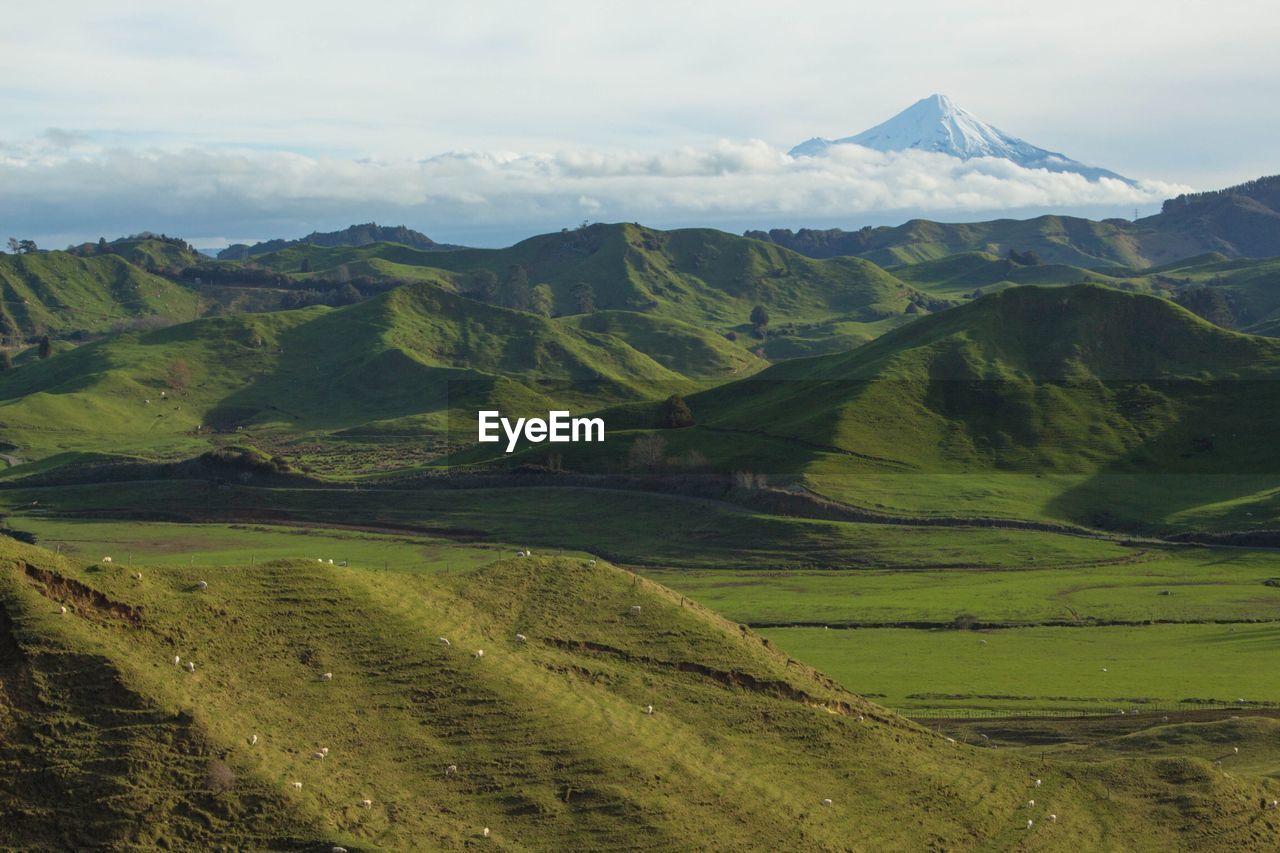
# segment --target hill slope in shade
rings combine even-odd
[[[1088,766],[960,746],[878,708],[774,650],[756,636],[655,584],[579,559],[512,560],[445,577],[341,569],[307,560],[202,570],[151,568],[140,581],[124,566],[82,566],[29,546],[7,544],[0,551],[0,687],[6,699],[0,744],[1,843],[37,850],[86,845],[459,849],[482,840],[503,848],[745,849],[956,848],[1012,849],[1033,839],[1046,847],[1249,848],[1275,836],[1279,819],[1255,805],[1275,784],[1216,773],[1206,760],[1172,759]]]
[[[1004,132],[984,122],[943,95],[935,94],[921,100],[884,122],[858,134],[832,140],[815,137],[790,149],[790,157],[820,156],[834,146],[853,144],[883,152],[897,152],[915,150],[943,154],[965,160],[981,157],[989,157],[1007,160],[1025,168],[1079,174],[1091,180],[1109,179],[1132,183],[1132,181],[1108,170],[1084,165],[1061,154],[1041,148]]]

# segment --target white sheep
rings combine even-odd
[[[134,579],[140,581],[142,578],[142,573],[140,572],[136,572],[133,576]]]
[[[184,666],[188,673],[194,673],[195,669],[195,664],[191,661],[187,661]]]
[[[473,657],[479,659],[484,657],[484,649],[478,649],[473,653]]]
[[[101,560],[101,562],[106,563],[112,563],[113,561],[111,557],[109,556],[103,556]]]
[[[1102,670],[1101,671],[1105,673],[1109,671],[1108,668],[1104,667],[1100,669]]]
[[[60,607],[60,614],[65,616],[68,612],[68,608],[64,605],[63,605],[61,606]]]
[[[1056,814],[1051,814],[1047,816],[1050,823],[1056,823],[1057,818]]]
[[[647,705],[645,710],[645,714],[650,715],[654,714],[654,706],[651,704]]]
[[[588,560],[588,564],[592,566],[596,565],[597,561],[594,559]]]
[[[863,715],[859,714],[856,718],[858,722],[862,722],[866,719]]]
[[[833,800],[829,798],[824,798],[822,801],[822,805],[826,806],[830,806],[833,804]]]
[[[334,846],[336,847],[332,847],[330,853],[348,853],[347,849],[339,846]]]
[[[295,790],[301,790],[303,786],[301,781],[295,781],[291,783],[291,787]]]
[[[437,639],[440,645],[447,646],[451,646],[451,642],[445,637],[442,636]]]
[[[526,552],[523,550],[518,550],[515,555],[519,558],[523,558],[527,556]]]
[[[327,747],[322,747],[320,750],[321,753],[326,756],[329,754],[329,748]]]
[[[312,753],[312,758],[315,760],[321,760],[325,758],[325,753],[319,751]]]
[[[176,667],[181,664],[181,660],[180,656],[176,655],[173,658],[173,663]]]
[[[452,764],[447,766],[445,772],[447,776],[451,776],[456,774],[458,770],[457,764]]]
[[[642,610],[641,606],[637,605],[633,605],[630,609],[630,614],[633,616],[639,616]]]
[[[523,633],[518,633],[514,636],[518,642],[527,642],[527,638]]]
[[[1034,780],[1034,787],[1039,788],[1042,784],[1042,780],[1038,778]]]
[[[204,590],[208,588],[208,583],[203,580],[199,580],[196,586],[199,590]]]
[[[1026,823],[1026,828],[1029,830],[1033,828],[1034,822],[1032,819],[1028,819]]]
[[[326,672],[321,675],[321,681],[331,681],[333,677],[332,672]]]
[[[1027,802],[1027,807],[1030,808],[1034,808],[1035,804],[1035,801],[1036,800],[1032,799]]]
[[[365,798],[361,800],[361,807],[368,809],[372,807],[372,799]]]
[[[331,557],[327,562],[328,565],[334,565],[334,561]]]
[[[254,733],[249,739],[249,744],[252,746],[257,744],[258,740],[258,736]]]
[[[1237,747],[1233,747],[1233,754],[1239,754],[1239,748]]]
[[[490,838],[490,830],[488,827],[484,827],[482,831],[482,837],[486,838]]]

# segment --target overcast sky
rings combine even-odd
[[[417,3],[359,2],[80,3],[52,0],[7,16],[0,47],[0,230],[59,243],[149,228],[182,234],[203,245],[304,233],[371,219],[419,228],[439,240],[493,244],[586,219],[637,219],[660,226],[703,223],[727,228],[883,224],[921,213],[948,219],[1045,209],[1153,213],[1164,195],[1187,187],[1205,190],[1280,171],[1280,12],[1273,0],[1080,1],[1060,4],[991,0],[900,2],[526,2]],[[808,137],[855,134],[937,91],[1009,134],[1146,182],[1136,190],[935,157],[850,154],[818,165],[790,161],[784,151]]]

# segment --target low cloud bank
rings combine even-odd
[[[856,146],[840,146],[821,158],[794,158],[762,141],[728,142],[649,153],[587,150],[531,153],[457,151],[415,160],[343,159],[278,151],[196,147],[176,150],[96,147],[75,132],[52,130],[35,141],[0,146],[0,227],[5,235],[109,236],[147,228],[190,236],[220,234],[232,240],[294,235],[293,230],[377,219],[411,224],[434,236],[487,229],[528,235],[553,225],[569,226],[582,220],[717,223],[751,221],[763,226],[846,220],[852,227],[873,213],[881,221],[895,212],[925,213],[953,219],[968,212],[1126,208],[1151,205],[1189,188],[1150,180],[1133,186],[1114,180],[1090,181],[1078,175],[1024,169],[1001,159],[960,160],[928,152],[881,153]]]

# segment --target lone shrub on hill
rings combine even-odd
[[[530,295],[530,311],[545,317],[551,317],[554,307],[554,294],[549,284],[543,283],[533,288]]]
[[[767,329],[770,318],[767,309],[762,305],[756,305],[752,310],[749,318],[752,325],[754,334],[758,338],[763,338]]]
[[[46,335],[41,337],[38,346],[38,357],[41,359],[46,359],[50,357],[52,353],[51,341],[49,337]]]
[[[660,416],[660,423],[663,428],[681,428],[693,426],[695,422],[689,407],[680,394],[672,394],[662,405]]]
[[[13,366],[11,357],[8,351],[6,350],[0,352],[0,372],[5,372],[11,370]]]

